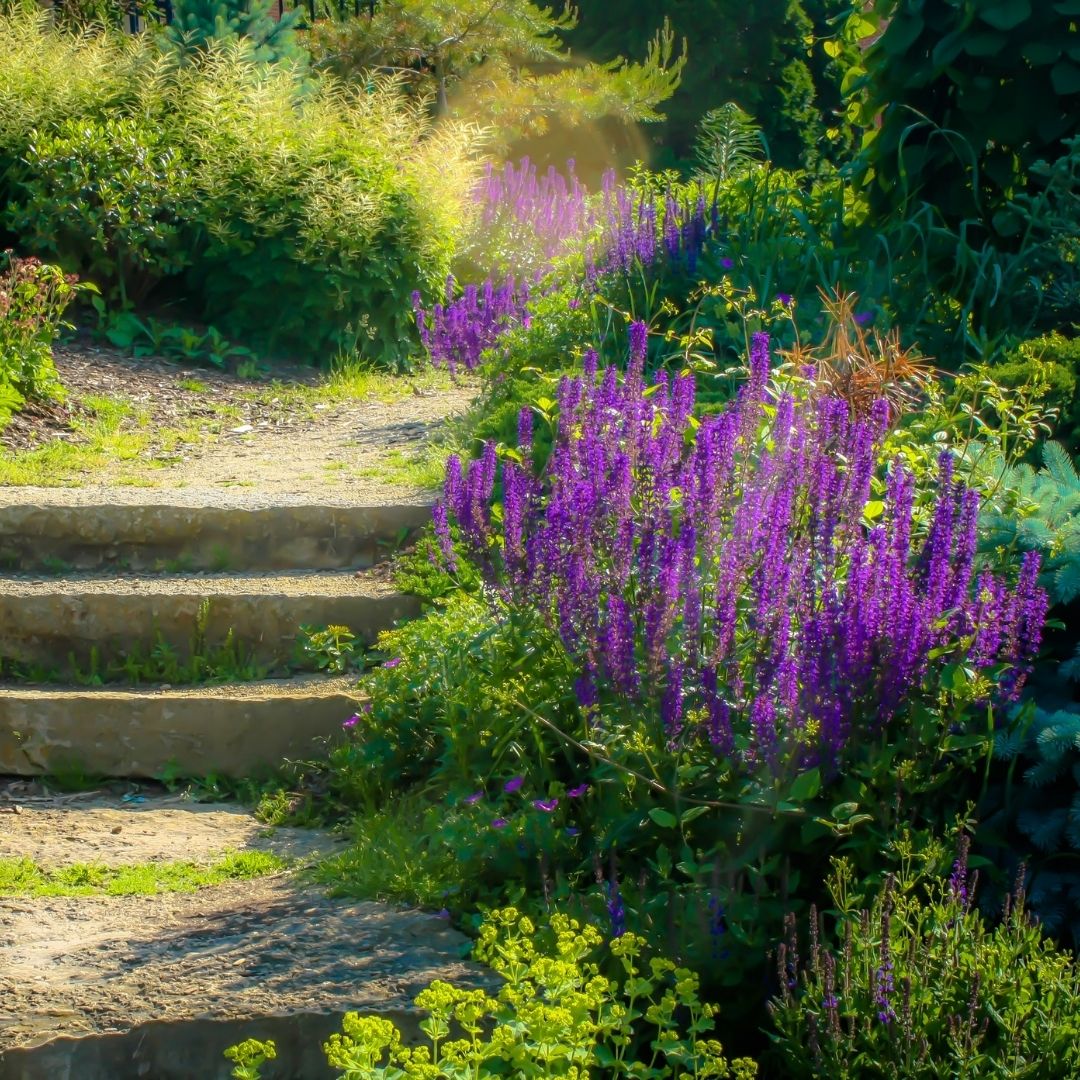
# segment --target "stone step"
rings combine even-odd
[[[202,622],[208,647],[222,644],[230,630],[257,663],[280,664],[294,657],[299,626],[345,625],[366,642],[373,641],[379,632],[419,612],[419,601],[396,591],[379,571],[301,573],[116,575],[84,573],[53,579],[36,579],[23,576],[0,577],[0,658],[50,669],[67,665],[69,656],[85,671],[94,648],[101,658],[140,649],[144,653],[159,639],[185,657]]]
[[[182,492],[170,492],[165,503],[146,502],[146,492],[134,488],[134,495],[119,488],[104,499],[99,491],[25,494],[17,489],[0,490],[0,570],[23,571],[114,568],[146,571],[324,569],[370,566],[431,519],[429,505],[356,506],[304,503],[287,500],[272,505],[236,496],[207,505],[201,497],[181,498]],[[13,492],[26,501],[11,502]]]
[[[355,677],[308,677],[186,689],[81,689],[49,686],[44,688],[0,687],[0,775],[29,776],[75,774],[88,777],[150,778],[219,775],[241,778],[256,775],[279,766],[283,760],[323,756],[327,738],[341,737],[343,721],[356,711],[359,697]]]
[[[294,871],[202,888],[195,892],[125,896],[0,898],[0,1078],[7,1080],[227,1080],[232,1070],[222,1051],[248,1037],[275,1040],[278,1056],[263,1072],[265,1080],[333,1080],[320,1046],[350,1010],[393,1019],[409,1040],[418,1037],[421,1017],[411,1000],[434,979],[494,989],[491,973],[463,961],[468,941],[437,915],[370,902],[329,898]],[[257,847],[287,856],[296,850],[329,851],[335,837],[317,832],[306,845],[296,830],[275,830],[269,838],[256,839],[263,829],[231,807],[203,808],[149,795],[141,806],[109,795],[23,800],[18,814],[0,814],[0,857],[32,857],[42,866],[80,862],[210,861],[208,817],[220,828],[220,847],[241,850]],[[30,844],[20,842],[20,831],[37,838]]]

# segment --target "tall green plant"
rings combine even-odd
[[[879,35],[865,52],[863,68],[848,73],[852,116],[866,128],[860,162],[877,219],[905,213],[915,199],[930,203],[954,231],[967,222],[978,222],[981,234],[1006,247],[1017,245],[1023,227],[1009,204],[1028,184],[1035,161],[1057,159],[1065,151],[1065,140],[1080,133],[1080,47],[1076,43],[1077,0],[878,0],[871,10],[859,4],[851,15],[850,37]]]

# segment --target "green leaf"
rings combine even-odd
[[[945,751],[958,751],[975,748],[986,745],[988,741],[988,736],[983,734],[974,734],[970,735],[948,735],[942,744]]]
[[[677,826],[678,820],[675,815],[668,811],[658,807],[655,807],[649,810],[649,816],[658,826],[665,828],[673,828]]]
[[[788,797],[790,801],[802,803],[814,798],[821,789],[821,779],[820,770],[816,768],[803,773],[795,779],[789,790]]]
[[[1080,92],[1080,67],[1068,61],[1062,60],[1051,70],[1051,82],[1055,91],[1062,95],[1068,95]]]
[[[695,806],[683,813],[681,819],[683,825],[688,824],[709,811],[710,808],[706,806]]]
[[[981,19],[998,30],[1011,30],[1018,26],[1031,17],[1032,11],[1030,0],[1003,0],[998,3],[979,13]]]

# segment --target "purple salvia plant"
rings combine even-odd
[[[650,703],[668,745],[698,741],[750,768],[836,770],[851,740],[878,735],[921,688],[934,659],[961,659],[980,670],[1008,664],[1000,695],[1015,698],[1040,641],[1047,600],[1037,583],[1038,556],[1027,554],[1014,587],[987,572],[974,576],[976,496],[954,480],[951,457],[941,455],[936,503],[925,539],[914,539],[915,483],[899,461],[889,465],[881,515],[870,523],[864,517],[890,416],[884,401],[865,419],[853,418],[843,401],[770,391],[768,339],[754,337],[748,381],[728,409],[693,424],[694,377],[659,374],[651,388],[642,382],[646,329],[639,323],[631,329],[631,356],[624,378],[586,358],[585,376],[561,381],[555,443],[543,474],[508,459],[502,467],[503,514],[497,527],[489,504],[497,473],[493,446],[466,469],[452,457],[436,525],[449,558],[448,523],[451,516],[506,602],[536,610],[579,664],[578,694],[583,705],[595,706],[603,691],[625,700]]]
[[[587,191],[575,175],[573,161],[568,161],[566,176],[550,166],[542,176],[526,156],[516,166],[512,161],[499,170],[489,165],[483,177],[474,190],[473,198],[480,209],[480,225],[486,233],[507,234],[516,245],[536,252],[550,262],[569,251],[584,238],[593,224],[595,215],[591,207]]]
[[[593,201],[574,175],[572,161],[566,177],[551,168],[541,177],[526,157],[518,166],[509,164],[499,171],[490,168],[475,190],[484,231],[510,234],[512,247],[540,251],[543,265],[526,280],[506,279],[497,283],[489,278],[481,286],[468,285],[457,296],[454,278],[448,279],[445,299],[426,310],[418,293],[412,299],[422,342],[434,363],[451,371],[475,369],[484,353],[511,327],[528,323],[530,296],[545,289],[544,283],[555,260],[575,249],[585,251],[585,285],[592,289],[601,275],[672,266],[693,274],[710,233],[716,231],[707,212],[703,188],[687,198],[638,191],[617,183],[613,172],[605,175],[599,199]]]

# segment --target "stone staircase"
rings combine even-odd
[[[215,494],[211,503],[179,490],[163,501],[146,502],[146,491],[37,492],[25,501],[14,501],[10,490],[0,508],[0,659],[27,669],[93,671],[99,660],[163,646],[184,659],[197,635],[209,651],[231,641],[253,664],[280,671],[293,660],[299,626],[344,625],[369,644],[382,630],[418,613],[417,601],[396,592],[376,563],[430,517],[427,505],[351,506]],[[356,706],[355,680],[302,677],[220,686],[75,688],[49,684],[0,686],[0,774],[33,775],[76,769],[88,776],[249,775],[287,758],[312,754],[320,738],[340,733],[342,722]]]

